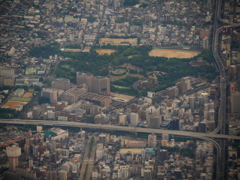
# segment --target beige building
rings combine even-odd
[[[54,80],[51,85],[52,88],[59,89],[66,91],[66,90],[70,89],[70,80],[65,78],[58,78],[54,79]]]
[[[15,73],[14,69],[7,68],[0,66],[0,76],[3,77],[10,78],[14,79],[15,77]]]
[[[76,102],[80,100],[80,96],[81,97],[88,91],[84,88],[80,88],[82,89],[76,88],[73,88],[69,89],[63,93],[61,94],[60,99],[62,101],[66,101],[70,103],[71,104]]]
[[[240,92],[236,91],[235,93],[234,91],[231,95],[231,112],[234,113],[240,113]]]
[[[95,93],[99,94],[108,95],[110,94],[110,79],[106,77],[102,77],[100,76],[94,77],[92,74],[88,73],[84,73],[78,72],[76,73],[77,85],[81,85],[86,84],[88,88],[89,91]]]
[[[92,79],[91,92],[100,94],[109,95],[110,93],[110,79],[106,77],[96,76],[98,77],[95,77]]]

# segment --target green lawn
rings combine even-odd
[[[115,87],[121,89],[131,89],[128,87],[120,86],[116,85],[112,85]]]

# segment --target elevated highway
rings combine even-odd
[[[240,136],[236,136],[221,134],[206,133],[202,133],[186,131],[166,130],[158,129],[144,128],[125,126],[120,126],[104,124],[93,124],[76,122],[60,121],[39,120],[34,120],[14,119],[0,119],[0,123],[11,124],[33,125],[43,125],[56,126],[73,127],[86,128],[97,129],[110,130],[125,131],[134,132],[139,133],[137,132],[150,133],[160,134],[165,133],[175,135],[193,137],[202,139],[203,138],[211,138],[230,139],[239,139],[240,141]]]

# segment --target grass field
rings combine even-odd
[[[161,49],[152,49],[154,50],[150,51],[149,56],[165,57],[170,58],[191,58],[198,55],[199,54],[201,53],[198,51],[193,51],[177,50]]]
[[[31,97],[14,97],[10,98],[10,101],[16,101],[25,102],[29,102],[31,99]]]
[[[117,80],[126,78],[128,76],[137,77],[142,78],[143,76],[139,74],[127,74],[129,73],[126,74],[122,76],[109,76],[111,77],[111,81],[116,81]]]
[[[108,54],[109,55],[117,51],[113,49],[97,49],[96,52],[100,55]]]
[[[115,87],[121,89],[131,89],[128,87],[120,86],[116,85],[112,85]]]

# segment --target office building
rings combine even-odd
[[[127,166],[120,166],[120,168],[118,170],[118,178],[123,179],[123,178],[128,179],[129,175],[129,167]]]
[[[165,141],[169,142],[169,134],[163,133],[162,136],[162,140],[167,140]]]
[[[1,66],[0,67],[0,77],[2,77],[14,79],[15,77],[15,70],[13,69],[8,68]]]
[[[240,92],[236,91],[237,92],[232,92],[231,97],[231,112],[234,113],[240,113]]]
[[[127,115],[123,114],[119,114],[119,124],[124,125],[128,124],[127,123]]]
[[[195,97],[194,96],[190,96],[189,99],[189,105],[191,110],[193,110],[195,107]]]
[[[237,86],[237,91],[239,91],[240,93],[240,64],[238,64],[236,68],[237,73],[236,71]]]
[[[162,117],[161,116],[157,116],[151,115],[149,119],[149,128],[153,128],[157,129],[161,127],[160,126],[162,123]]]
[[[97,76],[97,77],[92,78],[91,92],[99,94],[108,95],[110,94],[110,79],[106,77]]]
[[[176,87],[178,86],[174,86],[170,87],[166,89],[166,94],[170,97],[168,98],[172,98],[178,96],[179,92],[178,88]]]
[[[152,134],[148,135],[148,147],[151,148],[156,148],[157,146],[157,136],[155,134]]]
[[[93,74],[88,73],[84,73],[78,72],[77,71],[76,76],[77,85],[81,85],[85,84],[87,85],[89,89],[87,90],[91,91],[90,89],[92,82],[92,78],[94,77]]]
[[[62,101],[66,101],[71,104],[72,104],[80,100],[80,98],[84,96],[87,92],[87,89],[85,88],[71,88],[67,90],[60,95],[60,100]]]
[[[16,166],[18,166],[18,159],[21,154],[21,148],[14,145],[13,146],[9,146],[6,148],[6,152],[9,160],[9,169],[12,171],[16,171]]]
[[[47,174],[47,180],[57,180],[57,172],[53,170],[52,171],[48,171]]]
[[[58,78],[54,79],[51,85],[51,88],[60,89],[65,91],[69,89],[70,89],[70,80],[65,78]]]
[[[58,176],[59,180],[67,180],[67,171],[63,170],[59,170],[61,171],[58,171]]]
[[[109,95],[110,91],[110,79],[106,77],[96,76],[95,78],[92,74],[86,73],[77,72],[76,74],[77,84],[77,85],[81,85],[86,84],[87,88],[88,86],[88,91],[99,94],[108,95]]]
[[[152,180],[152,174],[151,169],[145,169],[144,172],[144,180]]]
[[[43,88],[41,94],[42,98],[43,97],[49,98],[50,102],[57,102],[58,94],[61,93],[61,92],[58,93],[58,90],[54,89],[47,88]]]
[[[209,49],[209,37],[204,37],[202,41],[203,50],[204,49]]]
[[[131,113],[130,116],[130,124],[133,126],[137,126],[139,122],[139,115],[136,113]]]
[[[168,158],[168,151],[165,149],[160,149],[159,157],[160,159],[160,163],[163,164],[165,160],[169,159]]]

